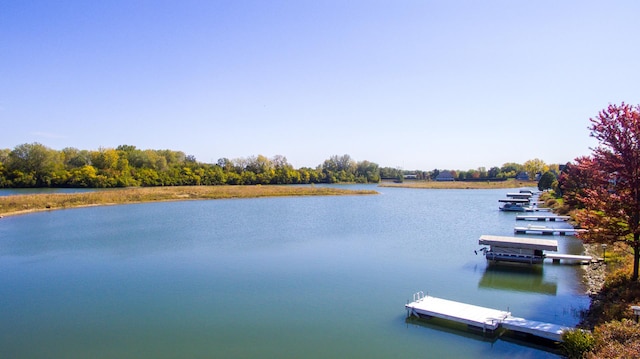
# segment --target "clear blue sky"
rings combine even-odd
[[[368,160],[383,166],[411,169],[474,169],[539,158],[548,163],[563,163],[590,153],[589,120],[610,103],[640,104],[640,1],[455,1],[375,1],[337,0],[207,1],[113,0],[103,1],[3,0],[0,5],[0,149],[36,141],[57,150],[68,147],[91,150],[127,144],[143,149],[181,150],[205,163],[223,158],[284,155],[294,167],[317,166],[333,155],[349,154],[356,161]]]

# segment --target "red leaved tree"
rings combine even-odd
[[[596,118],[591,119],[591,136],[598,140],[599,144],[593,151],[591,157],[579,157],[573,170],[582,178],[574,179],[575,183],[580,183],[579,190],[570,192],[585,208],[576,216],[580,225],[589,230],[579,235],[587,242],[609,244],[617,242],[626,242],[634,251],[633,280],[638,280],[640,253],[640,106],[633,106],[623,103],[619,105],[611,105],[606,109],[601,111]]]

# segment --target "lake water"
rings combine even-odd
[[[489,267],[483,256],[474,254],[481,234],[513,235],[515,213],[498,212],[498,201],[508,190],[429,190],[346,186],[352,188],[375,188],[381,195],[365,196],[274,198],[156,203],[63,210],[0,218],[0,358],[472,358],[535,358],[558,357],[547,349],[504,338],[491,338],[456,327],[406,319],[405,305],[416,291],[448,299],[510,311],[516,316],[570,326],[579,322],[578,312],[588,307],[579,266],[545,264],[537,267]],[[572,237],[552,237],[559,240],[561,253],[581,253],[581,244]]]

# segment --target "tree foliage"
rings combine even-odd
[[[569,176],[576,176],[564,180],[562,185],[565,189],[564,197],[573,196],[585,208],[576,215],[579,223],[589,230],[580,235],[585,241],[602,243],[625,242],[634,250],[633,280],[638,280],[638,268],[640,257],[640,107],[623,104],[611,105],[599,113],[597,117],[591,119],[590,133],[599,143],[590,156],[576,159],[576,164],[570,168]]]
[[[307,168],[295,169],[284,156],[278,155],[271,158],[261,155],[235,159],[221,158],[214,164],[198,163],[195,158],[180,151],[139,149],[131,145],[122,145],[115,148],[100,148],[94,151],[82,150],[70,147],[57,152],[39,143],[17,145],[13,150],[5,149],[0,151],[0,187],[78,187],[97,188],[139,186],[214,185],[298,184],[348,182],[375,183],[380,181],[380,168],[376,163],[365,161],[357,162],[348,155],[332,156],[315,169]]]
[[[538,189],[541,191],[551,189],[553,188],[553,185],[556,180],[556,176],[554,173],[550,171],[546,171],[540,178],[538,182]]]
[[[537,174],[541,174],[549,170],[549,167],[540,159],[536,158],[531,160],[526,161],[523,165],[523,169],[527,174],[532,181],[536,178]]]

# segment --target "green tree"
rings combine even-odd
[[[32,186],[45,187],[51,186],[55,171],[62,169],[64,167],[61,156],[57,151],[50,149],[39,143],[33,143],[31,144],[24,144],[16,146],[9,154],[9,159],[7,169],[11,172],[15,182],[28,187]]]
[[[496,167],[491,167],[488,171],[487,176],[490,178],[498,178],[501,172],[500,168]]]
[[[114,149],[110,148],[101,148],[97,151],[91,152],[91,161],[94,167],[100,170],[113,169],[117,167],[119,156],[118,152]]]
[[[84,187],[86,188],[95,187],[98,182],[97,171],[93,166],[89,165],[84,166],[79,168],[74,168],[70,171],[70,175],[67,181],[67,185],[74,187]]]
[[[333,155],[329,159],[325,160],[322,166],[322,173],[328,183],[345,182],[355,182],[355,175],[357,164],[349,155],[346,154],[342,156]]]
[[[500,169],[505,178],[511,178],[515,177],[518,173],[524,170],[523,166],[521,164],[515,163],[504,163]]]
[[[535,159],[529,160],[524,163],[523,166],[524,171],[528,174],[530,180],[534,180],[537,174],[542,173],[548,171],[548,167],[545,162],[537,158]]]
[[[541,191],[545,190],[552,189],[553,185],[553,184],[556,180],[556,176],[552,171],[548,171],[543,174],[538,182],[538,189]]]
[[[80,150],[72,147],[68,147],[61,150],[64,164],[67,169],[78,168],[88,165],[91,165],[91,157],[89,151],[84,150]]]
[[[361,179],[360,182],[371,183],[378,183],[380,180],[380,172],[378,164],[371,162],[365,160],[357,163],[356,168],[356,177]]]

